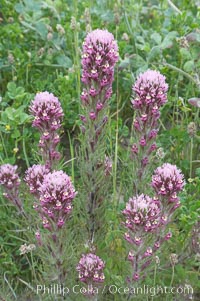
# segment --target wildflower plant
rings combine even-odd
[[[144,275],[144,271],[150,264],[152,260],[153,253],[160,247],[160,243],[156,242],[153,234],[156,234],[160,224],[160,220],[161,204],[158,200],[155,200],[148,196],[143,194],[136,197],[130,198],[123,212],[126,219],[124,225],[127,230],[124,235],[125,240],[130,244],[132,248],[129,252],[127,259],[131,262],[132,270],[132,279],[130,278],[129,280],[139,281]]]
[[[157,196],[164,204],[164,210],[166,214],[171,214],[174,210],[180,206],[180,203],[179,198],[177,195],[183,188],[185,184],[184,178],[182,173],[176,166],[169,163],[164,163],[164,164],[156,169],[152,177],[152,182],[151,184]]]
[[[182,173],[176,166],[169,163],[165,163],[154,171],[152,178],[151,185],[153,189],[153,198],[147,195],[145,190],[144,183],[146,183],[147,191],[150,191],[150,186],[147,181],[151,171],[151,164],[152,154],[157,149],[155,141],[158,131],[158,120],[160,116],[160,108],[167,100],[167,93],[168,86],[165,82],[165,77],[156,71],[149,70],[139,76],[133,88],[137,96],[131,101],[136,114],[133,124],[133,130],[135,142],[132,146],[131,149],[136,179],[134,179],[134,188],[135,196],[129,199],[125,209],[122,212],[125,217],[125,221],[123,224],[126,230],[124,238],[131,246],[127,259],[131,262],[131,277],[128,278],[129,282],[139,281],[146,277],[146,269],[151,266],[156,253],[161,247],[164,242],[172,237],[171,232],[166,232],[168,224],[171,222],[174,211],[181,205],[177,194],[184,188],[184,178]],[[142,190],[143,194],[139,194]]]
[[[36,196],[38,196],[39,189],[44,180],[44,176],[50,172],[49,168],[48,168],[44,165],[37,164],[39,165],[34,164],[34,165],[26,170],[24,180],[27,184],[29,187],[29,189],[30,193]]]
[[[139,75],[133,87],[134,96],[131,102],[134,110],[135,116],[133,123],[133,132],[132,137],[133,143],[131,147],[131,156],[133,161],[134,167],[134,171],[136,175],[134,182],[134,188],[136,191],[136,193],[141,193],[140,184],[138,183],[144,183],[143,181],[149,176],[148,173],[150,163],[152,164],[153,155],[156,151],[157,147],[156,142],[156,137],[158,133],[158,120],[160,116],[160,110],[163,105],[167,102],[167,95],[168,85],[165,81],[165,77],[157,71],[153,70],[147,70],[147,71]]]
[[[76,192],[70,177],[63,170],[55,171],[55,163],[59,161],[60,157],[60,153],[57,150],[57,146],[60,140],[58,133],[58,129],[60,128],[63,115],[63,111],[59,100],[52,93],[46,92],[41,92],[36,95],[30,106],[30,111],[34,117],[33,123],[33,127],[37,127],[41,134],[39,146],[44,165],[36,164],[29,168],[25,173],[24,180],[29,187],[29,191],[34,197],[35,203],[34,201],[33,207],[37,212],[41,222],[42,229],[40,225],[35,233],[36,241],[41,250],[41,254],[43,254],[43,261],[47,261],[45,266],[49,269],[45,273],[46,280],[56,279],[61,285],[65,281],[67,272],[65,255],[66,247],[63,243],[63,236],[66,232],[67,222],[71,214],[73,206],[72,202],[76,195]],[[49,254],[48,258],[45,256],[47,249]]]
[[[51,231],[56,233],[59,229],[63,227],[70,214],[72,210],[72,202],[76,195],[75,190],[70,178],[67,174],[62,171],[55,171],[51,173],[51,172],[44,176],[43,182],[39,188],[39,192],[41,211],[43,222],[43,226]]]
[[[63,115],[63,111],[60,103],[57,97],[56,98],[53,94],[46,91],[47,92],[43,92],[37,93],[34,99],[31,103],[30,107],[30,111],[34,118],[32,125],[38,129],[41,134],[38,146],[39,146],[40,152],[45,163],[48,168],[53,168],[55,164],[60,158],[60,154],[56,148],[60,141],[60,137],[57,130],[61,127],[61,123]]]
[[[98,294],[98,288],[100,284],[104,282],[105,277],[104,272],[105,263],[96,255],[92,253],[87,253],[89,254],[82,254],[82,256],[76,268],[79,274],[79,280],[84,283],[88,285],[87,293],[88,297],[91,297],[96,295],[94,294]]]
[[[83,193],[86,197],[86,204],[85,208],[88,215],[88,236],[91,246],[96,242],[97,232],[100,228],[102,234],[103,217],[106,199],[109,189],[109,180],[112,170],[112,160],[106,155],[106,142],[108,115],[108,102],[112,94],[112,85],[114,78],[114,67],[118,59],[118,46],[112,34],[106,30],[97,29],[87,34],[83,43],[82,60],[82,82],[84,86],[81,96],[82,106],[82,114],[79,116],[82,122],[81,129],[80,168],[83,186]],[[102,260],[92,253],[87,253],[80,261],[78,267],[80,280],[90,284],[103,281],[104,277],[103,273],[99,274],[100,271],[94,270],[97,261],[102,262]],[[93,267],[91,271],[82,272],[83,264],[84,260],[86,265],[91,262],[89,266]],[[85,275],[86,272],[89,276]]]
[[[17,166],[14,166],[10,164],[4,164],[0,166],[0,184],[3,188],[4,192],[3,191],[3,196],[14,204],[20,213],[23,213],[23,207],[22,203],[20,199],[19,192],[19,186],[21,182],[21,181],[17,172]]]
[[[80,169],[83,185],[83,190],[86,196],[86,208],[89,218],[89,239],[93,242],[95,233],[100,226],[100,221],[98,216],[103,215],[98,210],[106,200],[106,194],[109,189],[109,182],[108,177],[110,176],[112,168],[112,162],[106,154],[106,142],[108,115],[108,101],[112,94],[112,84],[114,77],[114,67],[118,59],[118,46],[112,34],[106,30],[97,29],[87,34],[83,43],[82,58],[82,80],[84,87],[81,94],[82,108],[82,113],[80,116],[82,122],[81,129],[82,133],[81,137],[80,158]]]
[[[130,244],[132,248],[129,252],[127,259],[131,262],[132,272],[132,277],[129,278],[129,281],[138,281],[145,278],[146,274],[146,268],[150,266],[156,253],[161,247],[164,242],[172,237],[171,232],[166,232],[168,224],[172,221],[172,217],[174,212],[180,205],[179,199],[177,193],[183,189],[184,183],[183,175],[177,167],[167,163],[163,166],[158,168],[154,173],[152,185],[159,183],[162,188],[162,192],[160,195],[160,187],[153,198],[143,194],[129,199],[125,209],[122,212],[126,219],[124,225],[126,231],[124,235],[125,240]],[[169,174],[167,174],[167,170],[163,180],[160,178],[155,180],[155,176],[160,171],[163,176],[162,170],[167,167]],[[164,186],[169,185],[170,183],[170,191],[164,193]],[[174,181],[172,185],[170,181]]]

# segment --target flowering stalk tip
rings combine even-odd
[[[0,166],[0,186],[1,184],[4,190],[4,194],[3,192],[4,197],[11,201],[18,209],[21,213],[24,213],[23,210],[21,201],[19,195],[19,186],[21,182],[21,181],[17,172],[17,168],[18,168],[16,165],[14,166],[10,164],[4,164]]]
[[[72,202],[76,195],[77,194],[69,176],[62,171],[49,172],[49,173],[45,175],[43,181],[38,190],[39,190],[40,203],[41,209],[41,213],[43,221],[43,227],[52,230],[52,226],[58,230],[58,229],[63,227],[72,210]]]
[[[90,286],[90,290],[86,293],[89,295],[93,295],[94,293],[93,289],[92,289],[94,285],[97,286],[104,282],[105,278],[104,272],[105,264],[102,259],[98,256],[92,253],[87,253],[89,254],[83,254],[76,268],[79,273],[79,280],[84,283]]]
[[[60,153],[55,149],[60,141],[60,138],[57,132],[61,125],[62,117],[64,116],[62,108],[58,98],[53,95],[54,94],[47,92],[43,92],[37,93],[34,99],[31,103],[30,107],[30,111],[34,118],[32,125],[40,131],[41,135],[39,143],[39,146],[43,159],[47,166],[51,168],[54,162],[60,158]]]
[[[160,109],[167,101],[167,94],[168,86],[165,81],[165,77],[157,71],[151,70],[147,70],[147,71],[139,75],[133,87],[134,97],[131,102],[136,115],[133,122],[134,134],[134,143],[131,148],[131,153],[134,161],[138,161],[136,168],[137,175],[140,180],[143,179],[145,174],[147,165],[152,161],[151,158],[157,148],[157,146],[155,142],[158,131],[158,120],[160,116]]]

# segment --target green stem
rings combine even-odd
[[[115,149],[114,166],[113,184],[113,187],[114,201],[116,208],[117,206],[117,193],[116,189],[117,185],[117,169],[118,151],[118,147],[119,129],[119,95],[118,91],[119,93],[118,87],[119,89],[118,72],[118,67],[116,72],[117,78],[117,87],[116,96],[117,104],[116,121],[116,126],[115,143]],[[117,38],[117,27],[116,29],[116,40]]]
[[[182,13],[178,8],[172,1],[169,0],[167,1],[169,5],[170,5],[172,9],[174,9],[175,12],[181,15],[182,15]]]
[[[174,280],[174,276],[175,272],[174,265],[172,265],[172,275],[170,284],[170,288],[171,288]]]
[[[162,127],[165,132],[166,130],[166,128],[161,119],[160,117],[159,122]]]
[[[153,287],[155,287],[156,280],[157,268],[157,264],[155,264],[154,272],[154,276]],[[153,301],[154,300],[154,296],[152,296],[151,300]]]
[[[192,178],[192,170],[193,156],[193,137],[191,137],[190,150],[190,178]]]
[[[31,261],[33,273],[35,280],[36,282],[37,280],[35,269],[35,265],[34,264],[32,250],[31,253]]]
[[[0,130],[0,135],[3,148],[6,155],[6,158],[8,158],[8,154],[4,143],[4,139],[2,134]]]
[[[26,67],[26,86],[28,86],[29,76],[29,64],[27,64]]]
[[[163,65],[171,69],[180,73],[186,77],[194,83],[199,87],[200,83],[195,80],[192,76],[181,69],[172,65],[168,63],[164,62]]]
[[[75,64],[75,69],[77,81],[77,87],[78,101],[80,98],[80,91],[81,87],[80,80],[80,66],[79,49],[79,36],[77,27],[77,23],[74,32],[74,37],[75,55],[75,60],[74,58]],[[74,2],[74,12],[75,18],[77,21],[78,7],[78,1],[76,0]]]
[[[11,285],[7,278],[6,279],[6,274],[10,272],[6,271],[4,274],[4,280],[7,284],[13,295],[16,300],[17,300],[17,297],[14,290]]]
[[[70,147],[71,161],[71,177],[74,184],[75,186],[74,179],[75,181],[74,170],[74,150],[70,135],[69,131],[68,130],[68,135]]]
[[[80,99],[80,65],[79,52],[78,37],[78,32],[76,29],[74,33],[75,45],[75,50],[76,66],[76,71],[77,81],[77,85],[78,99]]]
[[[171,288],[174,280],[174,263],[172,266],[172,275],[170,285],[169,287]],[[167,301],[168,299],[169,294],[168,296],[167,294],[165,300]]]
[[[128,19],[127,14],[125,10],[125,7],[124,9],[124,14],[125,20],[128,30],[131,35],[131,37],[133,41],[134,50],[137,55],[137,49],[135,41],[135,35],[132,30]]]
[[[31,263],[27,255],[26,253],[25,256],[27,260],[31,270],[33,276],[37,284],[37,280],[34,266],[32,252],[31,250]]]
[[[30,166],[28,158],[26,151],[26,148],[24,136],[24,127],[23,129],[23,137],[22,142],[23,152],[25,159],[27,167],[28,169]]]
[[[8,65],[4,65],[0,66],[0,69],[11,67],[9,63]]]
[[[62,65],[56,64],[48,64],[38,63],[34,63],[36,64],[32,64],[32,66],[47,67],[57,68],[61,68],[66,69],[66,67]]]

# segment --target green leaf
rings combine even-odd
[[[149,53],[148,58],[148,60],[149,62],[154,60],[156,57],[156,59],[160,56],[161,52],[161,50],[159,46],[154,46]]]
[[[145,41],[143,37],[139,35],[135,37],[137,38],[136,39],[139,43],[144,44],[145,44]]]
[[[17,129],[15,129],[11,136],[11,138],[16,139],[20,137],[21,135],[20,131]]]
[[[113,22],[114,18],[114,16],[112,12],[110,11],[108,11],[104,13],[101,15],[102,20],[106,22],[110,22],[109,23]]]
[[[21,3],[17,3],[14,7],[17,13],[18,12],[20,14],[22,14],[24,11],[24,5]]]
[[[35,26],[36,30],[40,35],[42,38],[42,39],[46,40],[46,39],[48,32],[48,31],[45,24],[42,22],[40,21],[36,23]]]
[[[195,173],[200,179],[200,167],[198,167],[197,169],[196,167]]]
[[[182,55],[183,60],[187,60],[191,59],[191,55],[190,51],[189,51],[185,48],[181,48],[180,51],[181,57]]]
[[[121,61],[118,68],[120,69],[118,70],[123,70],[129,67],[130,65],[130,58],[125,58],[125,59]]]
[[[70,58],[64,55],[58,55],[60,56],[56,57],[56,60],[58,64],[63,66],[67,68],[73,67],[72,66],[72,62]]]
[[[17,87],[16,90],[16,94],[18,95],[20,95],[24,94],[24,90],[25,91],[23,87]]]
[[[194,62],[195,61],[192,60],[188,61],[184,64],[183,69],[187,72],[192,72],[194,70],[195,66]]]
[[[26,0],[22,1],[24,2],[26,10],[29,11],[33,11],[40,10],[42,6],[42,2],[38,1],[30,0]]]
[[[133,58],[132,57],[131,62],[134,67],[135,68],[137,69],[145,65],[146,65],[146,61],[140,56],[141,55],[135,54]]]
[[[121,133],[124,137],[128,137],[129,133],[129,129],[125,124],[121,130]]]
[[[7,121],[7,116],[4,110],[1,114],[1,118],[0,123],[5,125]]]
[[[16,90],[16,86],[15,82],[10,82],[7,84],[7,88],[9,92],[14,92]]]
[[[177,32],[175,31],[171,31],[173,32],[169,32],[164,39],[160,46],[162,50],[163,49],[170,48],[173,46],[173,41],[176,37],[177,36]]]
[[[155,32],[151,35],[151,39],[156,42],[157,45],[158,43],[158,46],[161,42],[162,38],[160,34],[156,32]]]
[[[31,118],[32,117],[27,114],[23,112],[20,114],[20,124],[22,124],[31,119]]]
[[[9,120],[13,121],[14,119],[15,109],[14,109],[10,107],[8,107],[7,109],[6,107],[5,114],[6,116],[8,120]]]

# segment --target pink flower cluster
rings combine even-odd
[[[38,128],[39,130],[43,131],[47,129],[47,128],[53,130],[53,131],[57,129],[61,126],[60,123],[60,119],[63,115],[63,111],[60,104],[59,100],[53,94],[46,91],[47,92],[43,92],[37,93],[34,99],[31,104],[30,108],[30,112],[35,116],[35,118],[33,122],[33,126]]]
[[[146,195],[142,194],[136,197],[130,198],[123,213],[126,219],[124,225],[127,231],[124,236],[125,240],[129,242],[132,245],[133,249],[129,251],[128,257],[127,259],[131,262],[134,272],[132,276],[132,280],[137,281],[140,279],[142,273],[150,264],[152,260],[152,256],[160,247],[160,241],[152,241],[151,237],[153,233],[157,233],[157,229],[159,228],[160,224],[161,210],[161,206],[160,201],[153,199]],[[148,235],[152,232],[151,236]]]
[[[172,207],[175,210],[180,204],[179,199],[177,195],[177,193],[181,191],[185,185],[184,178],[183,174],[181,172],[176,166],[169,163],[165,163],[160,167],[159,167],[155,170],[153,175],[152,178],[152,186],[159,198],[161,196],[165,199],[167,199],[168,203],[172,203],[176,205]]]
[[[28,185],[31,193],[37,196],[41,185],[43,182],[45,174],[46,175],[50,172],[49,168],[44,165],[37,164],[39,165],[34,165],[28,169],[25,173],[25,177],[24,180]]]
[[[155,200],[148,196],[143,194],[136,197],[130,198],[123,213],[126,219],[124,224],[126,231],[124,237],[127,242],[132,245],[132,249],[128,253],[128,259],[131,263],[133,270],[132,281],[139,281],[141,277],[145,277],[145,269],[151,264],[153,256],[160,247],[163,242],[171,237],[171,233],[169,233],[163,237],[159,238],[160,229],[163,224],[162,219],[161,204],[159,200]]]
[[[103,271],[103,270],[105,266],[104,262],[96,255],[92,253],[88,253],[90,254],[83,254],[77,266],[77,270],[79,273],[79,280],[87,284],[98,283],[100,283],[104,281],[105,277]]]
[[[132,280],[137,281],[146,275],[144,271],[151,263],[152,257],[160,247],[164,241],[169,240],[173,235],[169,232],[165,234],[166,225],[167,226],[174,211],[180,204],[177,194],[179,192],[184,188],[184,177],[180,170],[174,165],[166,163],[154,170],[154,174],[152,177],[152,186],[156,193],[156,197],[153,199],[148,196],[143,194],[129,199],[125,209],[123,211],[126,221],[123,223],[126,229],[124,237],[132,246],[133,249],[128,253],[128,260],[131,262],[133,270]]]
[[[142,154],[142,158],[139,158],[140,162],[140,167],[139,174],[140,178],[144,169],[149,162],[150,155],[155,151],[157,147],[155,141],[158,131],[158,126],[157,121],[160,116],[160,108],[167,100],[167,94],[168,86],[165,81],[165,77],[157,71],[152,70],[148,70],[139,76],[133,88],[135,94],[135,98],[131,101],[134,109],[136,111],[136,115],[135,119],[133,123],[135,132],[135,142],[132,146],[131,150],[132,150],[133,157],[138,159],[137,157]]]
[[[62,228],[70,214],[72,210],[72,202],[75,197],[77,193],[76,193],[73,185],[70,178],[67,174],[62,171],[54,171],[44,175],[43,181],[38,190],[39,190],[40,203],[41,207],[41,212],[43,220],[43,224],[44,228],[51,230],[53,225],[57,224],[57,228]]]
[[[118,47],[116,42],[112,34],[106,30],[97,29],[91,32],[87,35],[85,40],[83,44],[82,65],[83,66],[82,81],[87,85],[91,86],[91,90],[87,91],[88,97],[83,93],[84,96],[82,98],[85,104],[89,100],[89,96],[93,97],[92,98],[101,93],[102,89],[110,88],[113,80],[114,68],[115,63],[118,61]],[[97,82],[98,90],[95,89],[95,84]],[[112,91],[112,90],[108,92],[108,99]],[[99,110],[101,106],[99,103]]]
[[[170,196],[177,192],[181,191],[183,189],[184,185],[184,178],[182,172],[178,169],[176,165],[173,165],[169,163],[164,163],[162,166],[157,168],[154,172],[154,174],[152,178],[152,185],[158,195],[163,195]]]
[[[166,103],[167,99],[167,95],[166,95],[168,88],[168,86],[165,81],[165,77],[157,71],[153,70],[148,70],[142,74],[140,74],[134,86],[133,85],[133,90],[136,94],[136,98],[132,101],[133,107],[137,110],[147,110],[147,107],[151,113],[154,114],[153,107],[155,110],[154,106],[157,106],[159,108],[164,104]],[[157,112],[157,107],[156,110]]]
[[[118,59],[118,47],[116,42],[112,34],[106,30],[97,29],[91,32],[87,35],[83,44],[82,63],[82,82],[86,85],[81,95],[81,99],[84,107],[88,107],[86,111],[87,115],[81,117],[82,121],[86,122],[89,120],[93,122],[98,119],[98,124],[96,125],[97,133],[97,137],[101,131],[101,127],[104,127],[105,122],[99,120],[99,114],[102,118],[107,100],[111,97],[112,91],[112,85],[114,74],[114,66]]]
[[[5,164],[0,166],[0,185],[3,185],[4,188],[10,190],[14,189],[20,185],[20,179],[16,171],[18,167],[10,164]]]
[[[130,233],[134,233],[134,235],[137,231],[140,233],[142,228],[144,232],[152,232],[158,227],[160,222],[159,217],[161,209],[160,208],[161,206],[160,201],[152,199],[152,198],[146,195],[142,194],[136,197],[130,198],[123,213],[126,218],[126,220],[125,225],[128,230],[129,233],[126,233],[125,238],[127,240],[137,245],[141,243],[141,238],[139,238],[139,241],[133,238],[128,234]]]
[[[64,114],[59,101],[52,93],[46,92],[37,93],[34,99],[31,103],[30,107],[30,111],[34,117],[33,124],[34,127],[38,128],[41,133],[39,144],[40,149],[44,160],[49,167],[51,167],[54,161],[58,160],[60,157],[60,152],[56,151],[56,147],[60,141],[60,138],[57,131],[61,126],[61,120]]]
[[[62,171],[56,171],[50,172],[50,169],[43,165],[34,165],[26,171],[24,180],[28,185],[31,193],[39,199],[39,203],[34,203],[34,209],[38,211],[42,218],[44,227],[50,230],[54,229],[55,231],[54,224],[58,228],[62,228],[65,222],[72,210],[72,202],[76,195],[75,190],[70,178],[67,174]]]
[[[22,212],[22,204],[19,198],[19,192],[18,188],[20,184],[21,181],[16,171],[18,167],[10,164],[5,164],[0,166],[0,185],[2,185],[4,189],[4,194],[3,192],[4,197],[10,200],[14,205],[18,207],[19,211]]]

